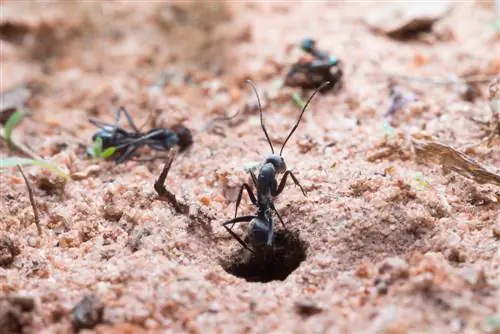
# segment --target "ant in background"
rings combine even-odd
[[[295,176],[287,167],[282,155],[283,150],[286,144],[297,128],[306,109],[310,102],[316,94],[318,92],[330,83],[326,82],[316,89],[304,106],[296,123],[290,132],[282,146],[279,155],[275,153],[274,148],[264,124],[260,99],[254,84],[250,81],[247,81],[253,89],[257,97],[259,108],[261,127],[271,148],[271,153],[265,160],[258,173],[258,178],[251,170],[250,172],[257,194],[255,195],[248,184],[244,182],[241,187],[236,201],[235,218],[225,222],[222,225],[243,247],[253,253],[255,253],[255,249],[262,249],[262,246],[272,247],[274,242],[274,236],[275,226],[272,216],[272,212],[276,213],[282,225],[286,228],[282,219],[274,205],[273,198],[281,194],[285,187],[288,175],[301,190],[305,197],[306,193]],[[237,217],[237,211],[245,189],[251,201],[258,209],[256,215],[249,215]],[[248,237],[251,247],[236,234],[232,229],[236,223],[242,222],[250,222]],[[281,173],[285,173],[278,185],[276,176]]]
[[[137,127],[129,113],[125,109],[124,107],[120,107],[115,114],[115,124],[106,123],[93,119],[88,121],[100,129],[92,137],[93,142],[100,137],[102,141],[102,147],[104,150],[110,147],[115,147],[116,149],[114,156],[117,164],[128,161],[137,149],[143,146],[148,146],[155,150],[168,151],[176,145],[179,145],[181,151],[190,146],[193,142],[192,134],[189,129],[181,125],[174,126],[172,129],[162,128],[155,128],[145,132],[141,132]],[[133,131],[128,131],[118,125],[122,113],[124,114]]]
[[[286,76],[285,81],[285,85],[292,87],[300,87],[304,89],[312,89],[327,81],[331,82],[319,92],[323,93],[336,87],[340,87],[343,73],[340,60],[324,51],[318,49],[315,40],[306,37],[300,44],[301,49],[309,55],[300,58],[297,62],[293,64]]]

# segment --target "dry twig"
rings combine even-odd
[[[158,195],[160,200],[168,202],[174,209],[178,213],[186,216],[192,219],[203,226],[207,231],[211,231],[211,227],[209,223],[213,218],[205,212],[194,206],[192,206],[184,202],[179,201],[173,193],[166,189],[165,184],[166,180],[175,156],[178,150],[174,149],[169,152],[167,160],[160,175],[154,184],[154,188]]]
[[[185,215],[189,214],[189,207],[187,204],[179,202],[176,197],[173,193],[166,189],[165,184],[167,177],[176,154],[176,150],[171,150],[167,156],[167,160],[160,175],[154,184],[154,189],[158,194],[160,199],[166,201],[174,208],[177,213]]]
[[[40,220],[37,206],[35,201],[33,192],[29,182],[24,173],[21,166],[17,165],[18,168],[24,180],[28,190],[29,198],[31,205],[33,210],[35,223],[37,228],[38,234],[40,237],[42,234],[42,230],[40,224]]]

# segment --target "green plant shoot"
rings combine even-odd
[[[292,99],[294,103],[302,109],[305,107],[305,103],[303,99],[300,97],[299,93],[295,92],[294,92],[292,96]]]
[[[424,179],[421,173],[415,173],[414,178],[418,183],[421,188],[431,188],[432,186],[428,181]]]
[[[102,138],[98,137],[97,137],[93,143],[93,144],[90,150],[90,154],[95,158],[102,158],[106,159],[112,156],[116,151],[116,147],[110,147],[103,151],[103,143]]]
[[[13,146],[12,137],[12,133],[15,127],[19,125],[23,118],[25,114],[22,110],[17,110],[11,115],[5,124],[5,138],[9,149],[12,149],[14,145]]]

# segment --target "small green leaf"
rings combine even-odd
[[[103,151],[103,141],[101,137],[96,137],[91,148],[90,147],[89,152],[93,158],[102,158],[106,159],[112,156],[116,151],[116,147],[111,147],[105,148],[107,149]]]
[[[12,114],[9,118],[5,124],[5,137],[9,148],[12,149],[13,145],[12,140],[12,133],[14,128],[21,122],[23,117],[24,117],[24,113],[20,110],[18,110]]]
[[[294,92],[292,96],[292,99],[294,103],[302,109],[305,107],[305,103],[301,97],[300,97],[299,93],[295,92]]]
[[[110,147],[105,150],[105,151],[101,153],[101,157],[105,158],[106,159],[112,156],[116,151],[116,147]]]
[[[103,142],[101,137],[97,137],[94,141],[90,151],[92,157],[97,158],[101,157],[102,149]]]
[[[68,174],[67,174],[56,165],[47,162],[42,160],[37,160],[25,158],[15,157],[9,158],[0,158],[0,170],[4,168],[14,167],[18,165],[33,165],[41,167],[46,169],[50,171],[55,174],[62,176],[66,179],[70,178]]]

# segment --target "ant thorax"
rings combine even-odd
[[[270,163],[274,166],[276,173],[283,173],[286,171],[287,167],[285,162],[282,156],[276,154],[272,154],[268,156],[267,156],[265,160],[265,164]]]

